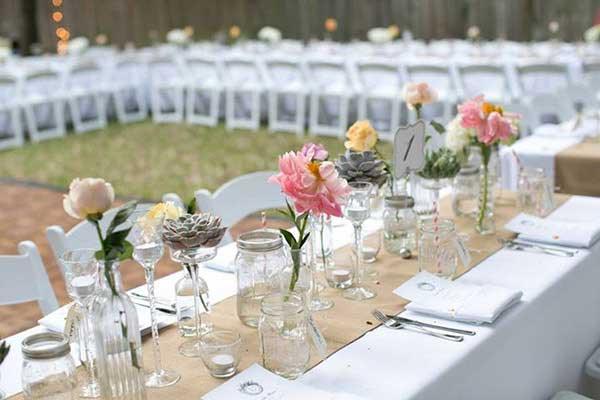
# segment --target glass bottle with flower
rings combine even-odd
[[[332,162],[326,161],[328,154],[321,145],[307,144],[300,152],[289,152],[279,157],[279,173],[271,177],[268,181],[280,185],[282,192],[288,197],[287,210],[281,211],[292,223],[296,229],[296,235],[291,231],[284,229],[279,230],[291,249],[292,267],[290,279],[287,289],[290,293],[297,289],[296,285],[299,279],[302,265],[306,264],[310,268],[311,276],[309,290],[309,304],[312,310],[320,310],[331,308],[334,304],[329,300],[320,298],[316,283],[315,263],[303,262],[303,248],[308,242],[309,236],[317,233],[309,231],[309,216],[323,223],[325,218],[342,216],[341,208],[350,190],[346,181],[339,176]],[[326,257],[323,245],[321,256]],[[322,228],[318,233],[323,236]]]
[[[495,233],[495,226],[493,216],[493,197],[490,191],[492,187],[492,174],[490,174],[490,161],[494,147],[500,143],[509,144],[516,139],[517,127],[519,116],[515,114],[505,113],[502,107],[485,101],[484,96],[482,95],[469,100],[458,106],[458,117],[462,127],[468,129],[472,144],[478,146],[481,153],[480,186],[478,201],[478,208],[476,220],[476,230],[482,235]]]
[[[142,363],[141,338],[136,310],[131,300],[123,288],[119,271],[119,262],[132,257],[133,247],[126,239],[132,227],[123,227],[136,208],[136,202],[129,202],[119,208],[110,222],[103,221],[104,213],[111,208],[115,197],[113,187],[100,178],[86,178],[81,180],[77,177],[70,185],[68,194],[64,197],[63,206],[68,215],[78,219],[85,219],[94,226],[99,239],[100,249],[94,254],[103,270],[104,280],[92,306],[92,324],[94,328],[94,341],[96,348],[98,375],[101,397],[105,399],[146,399]]]

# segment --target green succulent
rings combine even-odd
[[[425,157],[425,164],[422,170],[417,174],[426,179],[443,179],[456,177],[461,167],[460,161],[456,154],[447,148],[442,148],[434,151],[427,151]]]

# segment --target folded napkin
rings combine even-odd
[[[583,222],[574,222],[557,219],[541,218],[524,213],[520,213],[505,225],[505,229],[519,234],[519,240],[529,241],[580,248],[589,248],[600,239],[600,220],[591,220]]]
[[[213,260],[205,263],[204,264],[205,267],[215,270],[228,273],[233,273],[236,271],[236,267],[234,263],[224,263],[216,262]]]
[[[420,272],[395,290],[394,293],[412,302],[405,306],[407,310],[451,320],[477,324],[494,322],[500,314],[518,302],[522,296],[522,291],[487,284],[479,285],[457,281],[452,281],[440,278],[428,272]]]
[[[573,119],[559,124],[542,124],[534,130],[534,136],[557,137],[579,137],[581,138],[598,135],[598,121],[592,119],[581,117],[577,117]]]

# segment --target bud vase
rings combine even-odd
[[[332,308],[334,304],[332,300],[320,297],[320,289],[317,277],[319,272],[328,270],[333,262],[332,228],[330,218],[322,214],[318,216],[310,215],[310,249],[311,259],[309,260],[310,276],[309,305],[311,311],[319,311]]]
[[[482,235],[487,235],[494,234],[496,230],[495,226],[493,209],[494,207],[494,202],[493,189],[495,181],[495,175],[490,173],[489,164],[491,153],[491,147],[482,146],[482,165],[480,171],[480,187],[478,199],[478,208],[476,220],[476,231]]]
[[[134,305],[122,286],[118,261],[113,261],[105,265],[101,287],[92,307],[92,318],[94,326],[94,334],[97,356],[98,379],[102,399],[136,400],[146,400],[145,382],[142,359],[141,339],[137,313]]]

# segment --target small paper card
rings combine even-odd
[[[238,399],[242,400],[246,399],[251,400],[304,400],[308,399],[331,400],[361,400],[356,396],[339,393],[330,393],[304,385],[296,381],[290,381],[268,371],[257,364],[253,364],[248,368],[213,390],[202,397],[205,400],[234,400]]]
[[[395,134],[394,141],[394,172],[396,177],[407,176],[410,172],[419,170],[424,166],[425,158],[425,140],[426,126],[424,121],[420,120],[414,124],[407,126],[398,128]]]

